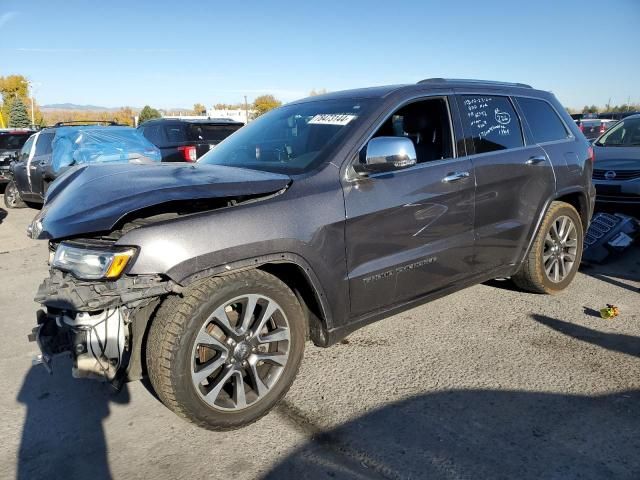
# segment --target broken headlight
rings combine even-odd
[[[105,249],[85,248],[62,242],[57,248],[52,263],[52,267],[69,272],[77,278],[85,280],[116,279],[120,276],[136,252],[135,248],[113,249]]]

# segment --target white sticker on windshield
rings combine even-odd
[[[307,123],[310,124],[339,125],[342,126],[346,125],[357,117],[356,115],[348,114],[317,114]]]

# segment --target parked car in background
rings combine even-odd
[[[28,139],[34,132],[34,130],[28,129],[0,129],[0,185],[9,182],[10,163],[13,161]]]
[[[594,184],[597,192],[596,201],[601,203],[632,204],[640,204],[640,114],[629,116],[617,123],[593,143],[595,158],[593,177]]]
[[[133,165],[102,165],[69,175],[61,194],[59,181],[51,187],[45,207],[29,226],[30,237],[49,241],[51,267],[35,298],[43,307],[31,338],[43,352],[35,361],[48,365],[54,354],[72,354],[75,377],[97,377],[116,384],[147,376],[159,398],[178,415],[206,428],[225,430],[246,425],[262,417],[286,394],[298,371],[307,338],[325,348],[366,324],[492,278],[509,277],[524,290],[554,294],[568,288],[580,265],[584,235],[593,212],[592,148],[553,94],[521,84],[464,80],[427,79],[419,83],[337,92],[294,102],[266,113],[205,154],[196,164],[153,165],[138,179]]]
[[[608,119],[589,118],[587,119],[583,118],[575,122],[580,130],[585,136],[589,140],[595,139],[601,135],[612,125],[616,122],[616,120]]]
[[[138,128],[146,138],[160,149],[163,162],[194,162],[199,158],[237,130],[245,125],[240,122],[236,122],[230,119],[154,119],[143,123]]]
[[[23,146],[16,161],[11,163],[9,173],[11,178],[5,190],[4,201],[8,209],[26,206],[24,202],[42,204],[50,183],[73,166],[100,163],[115,163],[132,162],[141,163],[160,162],[160,151],[133,128],[114,124],[109,126],[97,125],[79,125],[73,123],[60,123],[53,127],[46,128],[30,136]]]

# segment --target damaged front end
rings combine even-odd
[[[39,287],[35,300],[45,308],[37,312],[37,325],[28,339],[37,343],[41,352],[34,360],[34,364],[43,364],[50,372],[53,357],[62,354],[70,354],[74,360],[72,375],[77,378],[92,378],[110,382],[117,386],[123,382],[140,378],[142,373],[140,348],[146,325],[151,313],[162,297],[170,293],[180,291],[180,287],[172,281],[157,275],[139,276],[123,275],[115,280],[80,280],[71,273],[51,268],[49,278],[45,279]]]

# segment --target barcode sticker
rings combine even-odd
[[[342,126],[346,125],[358,116],[350,114],[317,114],[307,123],[310,124],[339,125]]]

